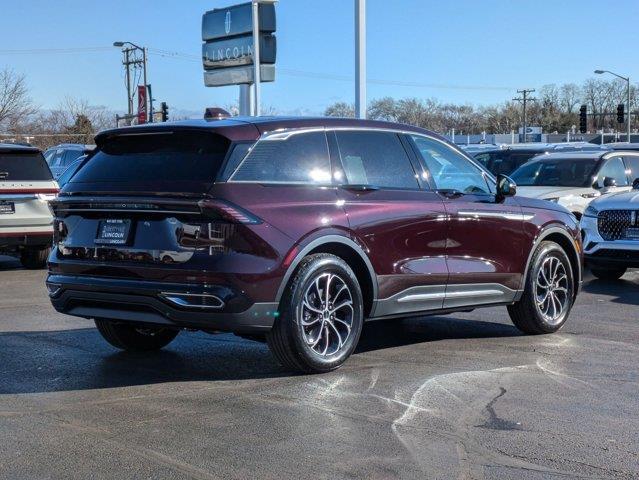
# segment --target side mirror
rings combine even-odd
[[[632,188],[635,190],[639,190],[639,178],[637,178],[633,181]]]
[[[497,192],[496,197],[498,201],[500,201],[507,197],[514,196],[516,195],[516,183],[512,179],[505,175],[499,174],[497,177],[497,186],[496,184]]]
[[[610,177],[605,176],[603,180],[603,187],[606,188],[616,187],[617,185],[617,183],[615,179]]]

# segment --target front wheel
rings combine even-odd
[[[552,333],[560,329],[568,318],[574,299],[574,280],[570,261],[565,251],[557,243],[546,241],[539,245],[532,258],[524,291],[520,300],[512,305],[508,306],[508,312],[515,326],[524,333],[531,334],[539,334]]]
[[[288,285],[280,304],[279,315],[267,337],[269,347],[279,362],[288,369],[308,373],[328,372],[341,366],[354,350],[358,342],[363,323],[363,303],[361,289],[355,274],[344,260],[331,254],[315,254],[307,257],[303,260]]]
[[[164,327],[148,326],[141,327],[103,319],[95,319],[95,323],[98,330],[105,340],[113,346],[120,349],[130,351],[151,351],[158,350],[169,344],[178,334],[179,330]]]

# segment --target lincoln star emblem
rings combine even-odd
[[[228,34],[230,33],[231,29],[231,12],[229,11],[226,12],[225,21],[225,33]]]

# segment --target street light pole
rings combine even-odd
[[[627,82],[627,142],[630,143],[631,141],[631,113],[630,109],[631,109],[630,105],[631,97],[630,90],[631,92],[630,82],[630,78],[620,75],[608,70],[595,70],[594,73],[597,74],[601,74],[608,73],[623,80]]]
[[[355,49],[356,53],[355,64],[355,114],[356,118],[365,119],[367,114],[366,97],[366,0],[355,0]]]

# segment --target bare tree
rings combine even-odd
[[[28,89],[24,75],[18,74],[10,69],[6,68],[0,72],[0,124],[7,128],[12,125],[33,114],[37,110],[34,106],[28,94]]]
[[[337,102],[327,107],[324,113],[325,116],[338,117],[355,117],[355,112],[354,105],[343,102]]]

